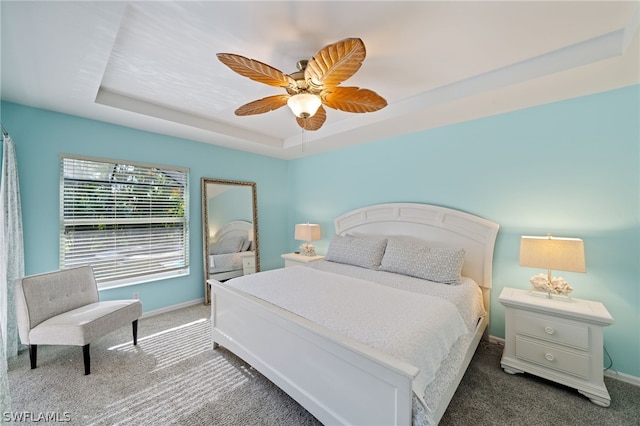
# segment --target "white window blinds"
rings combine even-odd
[[[146,281],[158,276],[168,276],[187,273],[189,264],[188,201],[188,170],[168,168],[105,160],[74,158],[63,156],[61,160],[60,247],[60,268],[68,268],[88,264],[92,265],[100,287],[107,287],[121,283]]]

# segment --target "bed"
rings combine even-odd
[[[332,239],[325,261],[313,263],[313,267],[299,266],[269,271],[220,283],[210,279],[212,295],[212,338],[214,347],[223,346],[243,359],[286,392],[324,424],[389,425],[426,425],[437,424],[447,407],[488,325],[493,251],[499,225],[485,219],[463,212],[434,205],[407,203],[386,203],[354,210],[335,219],[336,236]],[[457,282],[420,285],[428,281],[393,268],[412,267],[413,262],[403,262],[403,249],[430,246],[430,252],[462,255]],[[479,311],[463,313],[453,299],[433,302],[437,295],[412,293],[414,287],[453,290],[457,288],[473,288]],[[359,246],[356,254],[338,250],[356,241],[360,244],[378,244],[380,240],[387,240],[380,269],[342,262],[341,256],[355,256],[357,263],[372,250]],[[455,323],[456,331],[446,344],[436,340],[419,344],[427,334],[421,325],[435,321],[431,332],[441,335],[445,323]],[[414,350],[443,346],[425,358]],[[408,349],[394,341],[402,338],[413,342]],[[396,263],[384,261],[384,257],[393,252]],[[365,297],[362,303],[355,303],[349,297]],[[403,315],[411,317],[412,321],[398,322]],[[340,319],[343,314],[350,320],[347,326]],[[420,251],[411,249],[409,258]],[[421,317],[420,310],[432,312]]]
[[[228,222],[221,227],[214,235],[208,249],[209,256],[208,261],[208,265],[209,279],[213,279],[218,281],[222,281],[243,275],[243,260],[248,253],[249,255],[252,249],[249,236],[253,229],[252,222],[237,220]]]

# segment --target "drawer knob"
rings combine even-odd
[[[554,358],[553,354],[549,353],[547,353],[546,352],[545,357],[548,361],[553,361],[554,359]]]
[[[554,330],[552,327],[546,326],[548,327],[544,327],[546,328],[544,329],[546,333],[550,335],[554,334],[555,331]]]

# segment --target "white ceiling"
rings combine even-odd
[[[496,1],[407,1],[322,1],[212,1],[196,2],[174,1],[109,2],[105,1],[1,1],[1,91],[3,100],[280,158],[294,158],[495,114],[640,83],[639,2],[589,1]],[[237,53],[266,63],[287,73],[294,72],[297,60],[311,58],[321,47],[348,37],[361,37],[367,47],[367,57],[359,71],[342,85],[370,88],[385,98],[389,104],[384,110],[365,114],[353,114],[327,109],[327,122],[316,132],[302,132],[287,107],[257,116],[237,117],[233,111],[246,102],[285,91],[241,77],[216,60],[217,52]]]

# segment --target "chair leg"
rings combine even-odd
[[[30,359],[31,369],[35,369],[37,365],[37,345],[30,344],[29,347],[29,353]]]
[[[83,346],[83,355],[84,361],[85,375],[89,375],[90,373],[90,344],[88,344]]]
[[[133,342],[134,346],[137,345],[137,334],[138,324],[138,320],[134,320],[132,323],[133,338]]]

